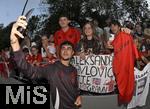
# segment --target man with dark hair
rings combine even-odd
[[[17,29],[19,26],[25,29],[27,25],[27,22],[24,20],[27,19],[23,16],[22,16],[18,18],[17,22],[13,25],[10,38],[11,41],[10,41],[13,51],[14,51],[15,59],[17,63],[18,67],[19,67],[24,70],[29,73],[27,73],[30,77],[30,75],[34,75],[36,77],[42,77],[47,79],[50,85],[50,91],[52,98],[52,102],[54,106],[55,109],[77,109],[81,104],[81,98],[79,94],[78,84],[77,79],[77,70],[71,65],[70,64],[70,60],[72,57],[74,53],[74,48],[71,42],[65,42],[61,43],[60,48],[60,61],[55,62],[55,63],[44,67],[34,66],[33,66],[26,62],[24,55],[20,47],[20,45],[17,36],[22,38],[24,37]]]
[[[57,51],[57,56],[59,53],[59,47],[61,43],[65,41],[69,41],[74,44],[75,47],[78,42],[79,42],[80,38],[80,32],[76,29],[72,27],[69,26],[70,21],[68,17],[69,16],[63,15],[62,14],[59,18],[59,24],[61,28],[60,30],[56,31],[56,33],[54,35],[54,40]]]
[[[121,26],[119,22],[117,21],[112,21],[111,26],[111,31],[114,33],[115,37],[115,38],[111,44],[114,50],[113,68],[113,72],[114,72],[118,88],[119,92],[119,103],[127,104],[128,103],[131,101],[133,95],[135,82],[134,75],[134,63],[136,58],[138,58],[138,52],[134,43],[133,38],[130,34],[126,33],[121,31]]]
[[[121,25],[119,21],[117,20],[113,20],[112,19],[111,24],[110,26],[115,25],[119,25],[117,26],[121,27]]]

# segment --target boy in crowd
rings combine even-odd
[[[59,47],[61,43],[65,41],[69,41],[75,46],[76,46],[80,39],[80,32],[75,28],[69,26],[70,21],[68,17],[69,16],[63,15],[59,17],[59,24],[61,28],[60,30],[56,31],[56,33],[54,35],[54,40],[57,52],[57,56],[59,53]]]

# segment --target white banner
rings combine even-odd
[[[91,56],[86,56],[86,59],[84,60],[80,59],[80,57],[79,56],[75,56],[73,62],[74,66],[76,67],[78,71],[79,87],[81,90],[98,93],[109,93],[113,91],[114,91],[114,87],[116,83],[115,84],[115,79],[114,75],[112,71],[112,60],[113,56],[109,55],[93,55]],[[142,71],[141,71],[136,68],[134,68],[135,82],[135,88],[134,95],[130,103],[129,103],[127,108],[133,108],[137,106],[144,106],[146,102],[147,96],[149,91],[150,75],[150,62],[149,65],[148,63]]]
[[[80,59],[80,57],[79,56],[75,56],[73,62],[74,66],[76,67],[78,71],[79,87],[82,90],[91,92],[100,93],[109,93],[113,91],[114,91],[115,79],[112,70],[112,56],[110,55],[89,55],[91,56],[86,56],[86,59],[84,60]]]
[[[148,63],[142,71],[141,71],[136,68],[135,69],[135,73],[134,71],[135,75],[135,84],[136,82],[135,86],[135,90],[134,95],[131,101],[128,105],[128,108],[133,108],[137,106],[144,106],[146,102],[147,96],[149,91],[150,75],[150,62],[149,65]]]

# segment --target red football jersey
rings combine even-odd
[[[54,41],[56,46],[61,46],[59,45],[65,41],[69,41],[75,45],[79,42],[80,38],[80,33],[76,28],[70,27],[69,28],[65,33],[62,29],[57,31],[54,36]]]

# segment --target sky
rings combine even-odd
[[[27,0],[0,0],[0,24],[3,23],[4,25],[5,26],[6,26],[13,21],[14,21],[18,18],[17,17],[21,15],[24,5],[26,1]],[[25,13],[32,8],[36,8],[35,9],[32,14],[33,15],[41,14],[41,12],[40,8],[41,10],[40,6],[42,5],[39,5],[41,0],[29,0],[26,8]],[[150,8],[150,0],[147,0],[149,4],[149,10]]]
[[[149,7],[150,10],[150,0],[147,0]]]
[[[0,24],[3,23],[4,25],[5,26],[6,26],[13,21],[14,21],[18,18],[17,17],[21,15],[24,5],[26,1],[27,0],[0,0]],[[25,13],[32,8],[36,8],[35,9],[32,14],[33,15],[35,15],[40,14],[41,10],[40,12],[39,7],[40,7],[39,4],[41,0],[29,0],[27,5],[26,8]]]

